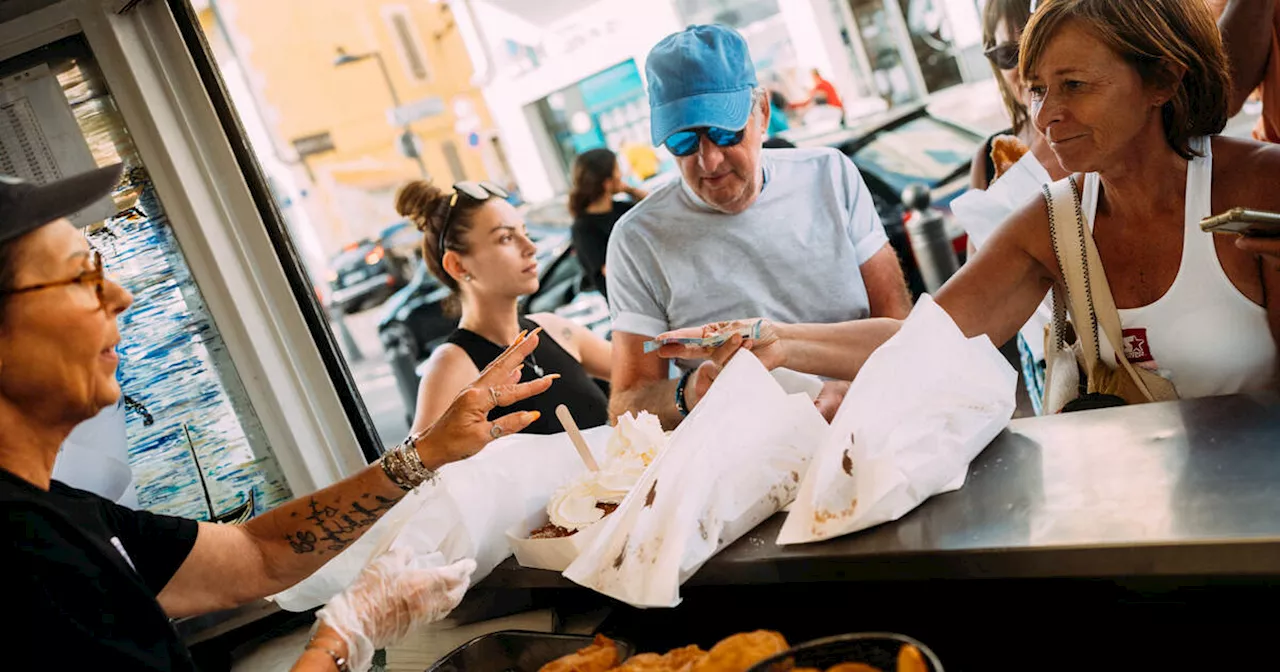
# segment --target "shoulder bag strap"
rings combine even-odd
[[[1062,278],[1063,296],[1059,296],[1058,285],[1053,289],[1055,309],[1054,339],[1059,346],[1064,343],[1065,318],[1069,311],[1080,346],[1081,366],[1088,378],[1088,392],[1095,392],[1095,382],[1091,373],[1099,360],[1097,320],[1092,302],[1089,279],[1087,272],[1085,247],[1082,239],[1077,206],[1074,197],[1074,182],[1071,176],[1042,187],[1048,211],[1050,236]]]
[[[1121,322],[1093,236],[1087,231],[1080,205],[1080,195],[1074,180],[1069,180],[1076,211],[1076,218],[1086,256],[1085,275],[1089,282],[1094,310],[1095,330],[1100,325],[1121,364],[1148,402],[1156,400],[1143,377],[1137,372],[1126,356],[1123,344]]]

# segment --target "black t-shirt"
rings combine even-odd
[[[584,213],[575,218],[572,228],[573,243],[584,272],[593,282],[596,288],[607,298],[605,278],[600,269],[605,266],[608,241],[614,225],[635,203],[614,200],[612,213]]]
[[[491,411],[487,417],[491,421],[517,411],[537,411],[542,415],[521,432],[527,434],[553,434],[565,431],[555,413],[556,406],[565,404],[582,430],[608,424],[608,398],[602,389],[586,372],[582,365],[553,338],[544,334],[530,357],[526,358],[520,382],[530,382],[542,376],[535,368],[541,368],[545,374],[559,373],[561,377],[545,392],[507,406],[501,406]],[[471,331],[459,328],[450,334],[448,342],[461,347],[469,356],[475,366],[482,371],[504,351],[505,347],[500,346]],[[533,330],[539,326],[528,318],[519,318],[520,329]]]
[[[0,548],[6,573],[4,609],[8,614],[2,667],[17,670],[55,669],[152,670],[195,670],[195,664],[155,598],[193,549],[198,527],[194,521],[127,509],[102,498],[55,481],[47,492],[0,468],[0,506],[4,512],[3,543]]]

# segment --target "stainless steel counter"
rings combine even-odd
[[[964,489],[934,498],[898,522],[817,544],[779,548],[774,542],[784,515],[777,515],[709,561],[688,585],[717,585],[932,579],[1221,577],[1280,577],[1280,396],[1261,394],[1145,405],[1015,421],[973,463]],[[556,573],[522,569],[510,558],[481,585],[488,587],[550,588],[574,586]]]

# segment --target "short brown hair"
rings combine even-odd
[[[1034,13],[1023,34],[1020,49],[1020,74],[1026,80],[1056,32],[1071,21],[1079,21],[1096,37],[1136,68],[1145,84],[1162,86],[1175,85],[1176,93],[1162,108],[1166,139],[1176,153],[1188,160],[1197,154],[1190,149],[1191,138],[1221,133],[1229,119],[1228,100],[1231,84],[1227,58],[1218,29],[1204,0],[1046,0]],[[1170,68],[1182,68],[1186,71],[1179,82],[1169,82]]]

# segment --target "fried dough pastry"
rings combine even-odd
[[[992,142],[991,158],[995,168],[995,180],[1006,172],[1015,164],[1029,151],[1029,147],[1015,136],[1006,134],[994,138]]]
[[[573,654],[561,658],[544,665],[539,672],[607,672],[618,664],[618,650],[616,644],[610,639],[598,633],[594,639],[593,644]]]
[[[637,655],[630,658],[621,666],[611,672],[680,672],[687,669],[707,655],[701,648],[695,645],[673,650],[664,655],[650,653]]]
[[[905,644],[900,651],[897,660],[897,672],[928,672],[928,666],[924,659],[922,652],[916,647],[910,644]]]
[[[867,664],[854,662],[856,663],[842,663],[828,669],[827,672],[883,672],[878,668]]]
[[[717,643],[709,653],[691,666],[691,672],[744,672],[754,665],[789,648],[787,641],[780,633],[769,631],[756,631],[731,636]]]

